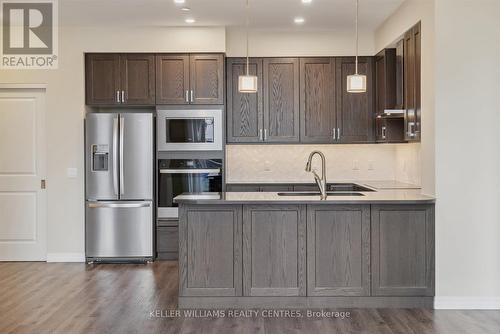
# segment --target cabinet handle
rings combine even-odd
[[[383,126],[382,129],[382,139],[386,139],[386,126]]]
[[[415,123],[413,122],[408,122],[408,129],[409,127],[408,133],[409,137],[415,137],[414,129]]]
[[[121,102],[124,103],[125,101],[125,93],[123,89],[121,92]]]
[[[194,93],[192,89],[190,92],[190,101],[191,103],[194,102]]]
[[[340,136],[341,132],[340,133],[340,128],[337,128],[337,140],[340,140]]]
[[[185,93],[185,102],[189,103],[190,102],[189,99],[189,90],[186,90]]]
[[[267,141],[267,129],[264,129],[264,141]]]
[[[332,129],[333,131],[332,130],[333,134],[333,139],[335,142],[336,138],[336,129],[335,128]]]
[[[263,130],[261,129],[259,129],[259,138],[262,142],[264,140],[263,135]]]
[[[116,102],[118,103],[122,102],[120,100],[120,92],[118,89],[116,92]]]

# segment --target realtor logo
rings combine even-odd
[[[0,0],[1,7],[2,29],[1,63],[0,68],[7,69],[42,69],[57,68],[57,4],[56,0],[42,0],[38,1],[28,0]]]

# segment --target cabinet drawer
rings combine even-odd
[[[178,252],[178,227],[169,226],[167,227],[157,227],[157,252]]]

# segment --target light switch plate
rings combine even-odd
[[[77,168],[67,168],[67,177],[70,178],[76,178],[78,174],[78,172]]]

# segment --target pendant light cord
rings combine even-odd
[[[358,47],[359,43],[358,30],[358,18],[359,8],[358,10],[359,4],[359,0],[356,0],[356,17],[355,21],[356,29],[356,49],[355,68],[355,74],[358,75]]]
[[[246,75],[249,76],[249,0],[246,0]]]

